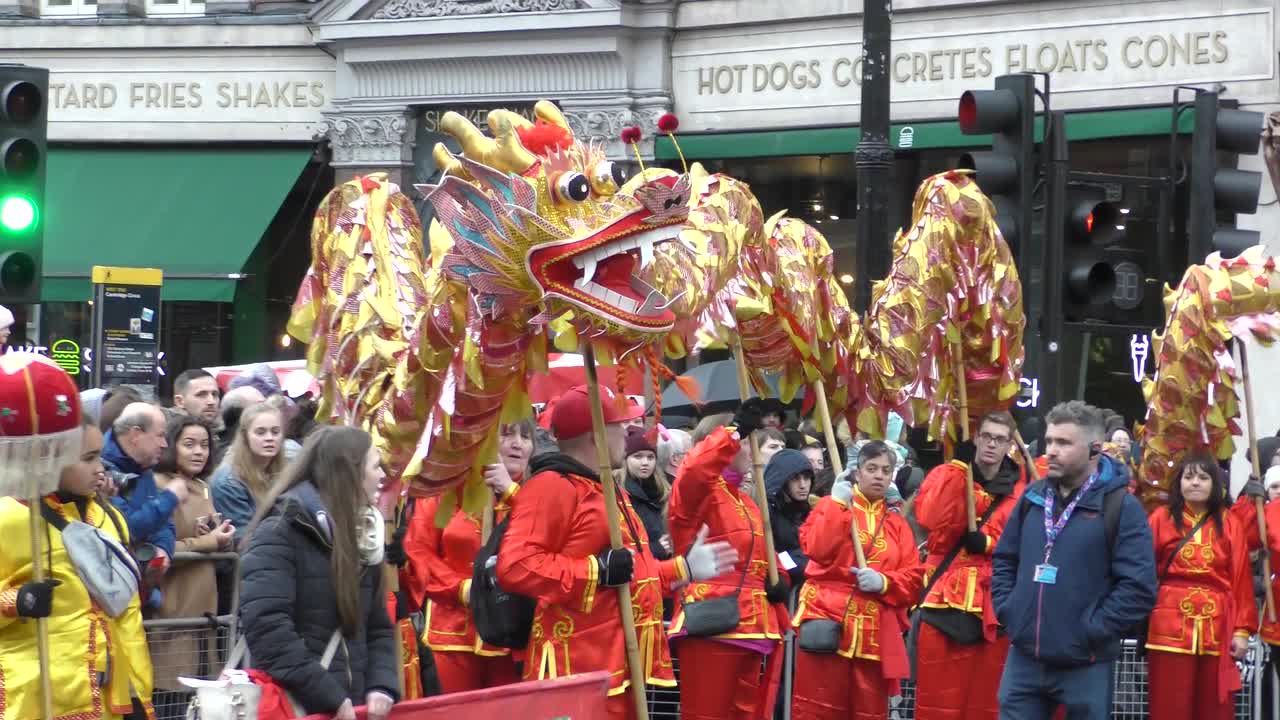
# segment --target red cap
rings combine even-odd
[[[586,385],[580,385],[571,389],[552,401],[545,412],[546,420],[544,427],[553,433],[558,440],[567,440],[592,431],[592,420],[591,405]],[[601,399],[605,424],[617,424],[644,416],[644,408],[615,393],[611,388],[601,387]]]

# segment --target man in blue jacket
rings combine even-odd
[[[175,546],[175,530],[172,518],[174,511],[187,495],[185,483],[171,483],[168,489],[161,491],[157,488],[152,469],[158,464],[167,445],[165,415],[156,405],[140,402],[127,405],[105,437],[102,460],[116,489],[112,502],[126,519],[132,547],[136,553],[140,545],[149,544],[162,551],[163,557],[147,558],[149,575],[162,575],[169,565]],[[144,605],[156,606],[160,599],[157,591],[149,598],[143,597]]]
[[[992,594],[997,617],[1010,636],[1011,647],[999,687],[1000,720],[1049,720],[1058,706],[1064,706],[1068,720],[1105,720],[1111,716],[1113,665],[1125,633],[1149,615],[1155,603],[1157,585],[1150,529],[1142,505],[1126,491],[1129,479],[1125,467],[1101,453],[1105,427],[1101,411],[1078,400],[1057,405],[1048,415],[1045,442],[1048,478],[1029,486],[1009,520],[993,556]],[[1118,513],[1111,521],[1114,530],[1108,530],[1107,512]]]

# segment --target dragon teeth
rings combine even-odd
[[[583,271],[582,277],[575,281],[575,286],[582,290],[593,280],[597,270],[598,262],[594,256],[580,256],[573,259],[574,264]]]
[[[653,241],[650,239],[641,240],[639,247],[640,253],[640,265],[642,269],[648,267],[654,261],[654,254]]]

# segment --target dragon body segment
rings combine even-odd
[[[1020,287],[988,202],[968,177],[951,172],[928,179],[916,197],[916,223],[897,239],[892,275],[877,285],[871,318],[862,327],[835,282],[832,249],[817,229],[781,213],[767,219],[746,183],[695,165],[685,174],[654,168],[627,179],[597,146],[578,142],[554,104],[535,106],[536,123],[502,109],[489,114],[490,138],[457,114],[447,113],[440,125],[463,146],[460,157],[437,145],[434,155],[446,174],[438,184],[416,186],[436,208],[428,257],[412,202],[382,175],[342,183],[324,199],[313,223],[312,264],[294,306],[289,332],[309,344],[308,365],[324,388],[321,419],[358,424],[372,432],[393,477],[401,477],[414,495],[432,495],[462,487],[464,505],[475,510],[484,499],[478,469],[496,456],[497,427],[527,414],[526,375],[546,369],[548,349],[570,350],[590,341],[600,361],[626,368],[655,362],[658,348],[671,357],[739,340],[761,390],[760,371],[781,371],[785,395],[822,378],[835,414],[846,414],[873,433],[891,409],[940,431],[955,415],[948,401],[952,338],[964,337],[963,358],[970,380],[990,385],[974,395],[974,411],[1005,402],[1016,392],[1021,361]]]

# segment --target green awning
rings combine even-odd
[[[51,148],[48,157],[42,299],[47,302],[87,301],[90,296],[90,270],[93,265],[160,268],[166,276],[161,296],[166,300],[232,302],[237,281],[227,275],[238,274],[310,158],[312,148],[294,146],[258,149],[116,148]]]
[[[681,134],[678,139],[688,160],[701,160],[853,153],[860,138],[860,129],[855,126],[844,127],[696,134]],[[1165,135],[1170,131],[1170,108],[1157,108],[1068,113],[1066,124],[1068,139],[1075,141],[1114,137]],[[983,146],[991,143],[990,135],[964,135],[955,120],[911,123],[892,123],[890,131],[890,144],[896,150]],[[656,139],[655,155],[661,160],[673,160],[679,157],[670,139],[662,135]],[[1186,111],[1179,117],[1179,132],[1190,132],[1194,126],[1194,111]],[[1037,141],[1043,136],[1042,119],[1036,119]]]

